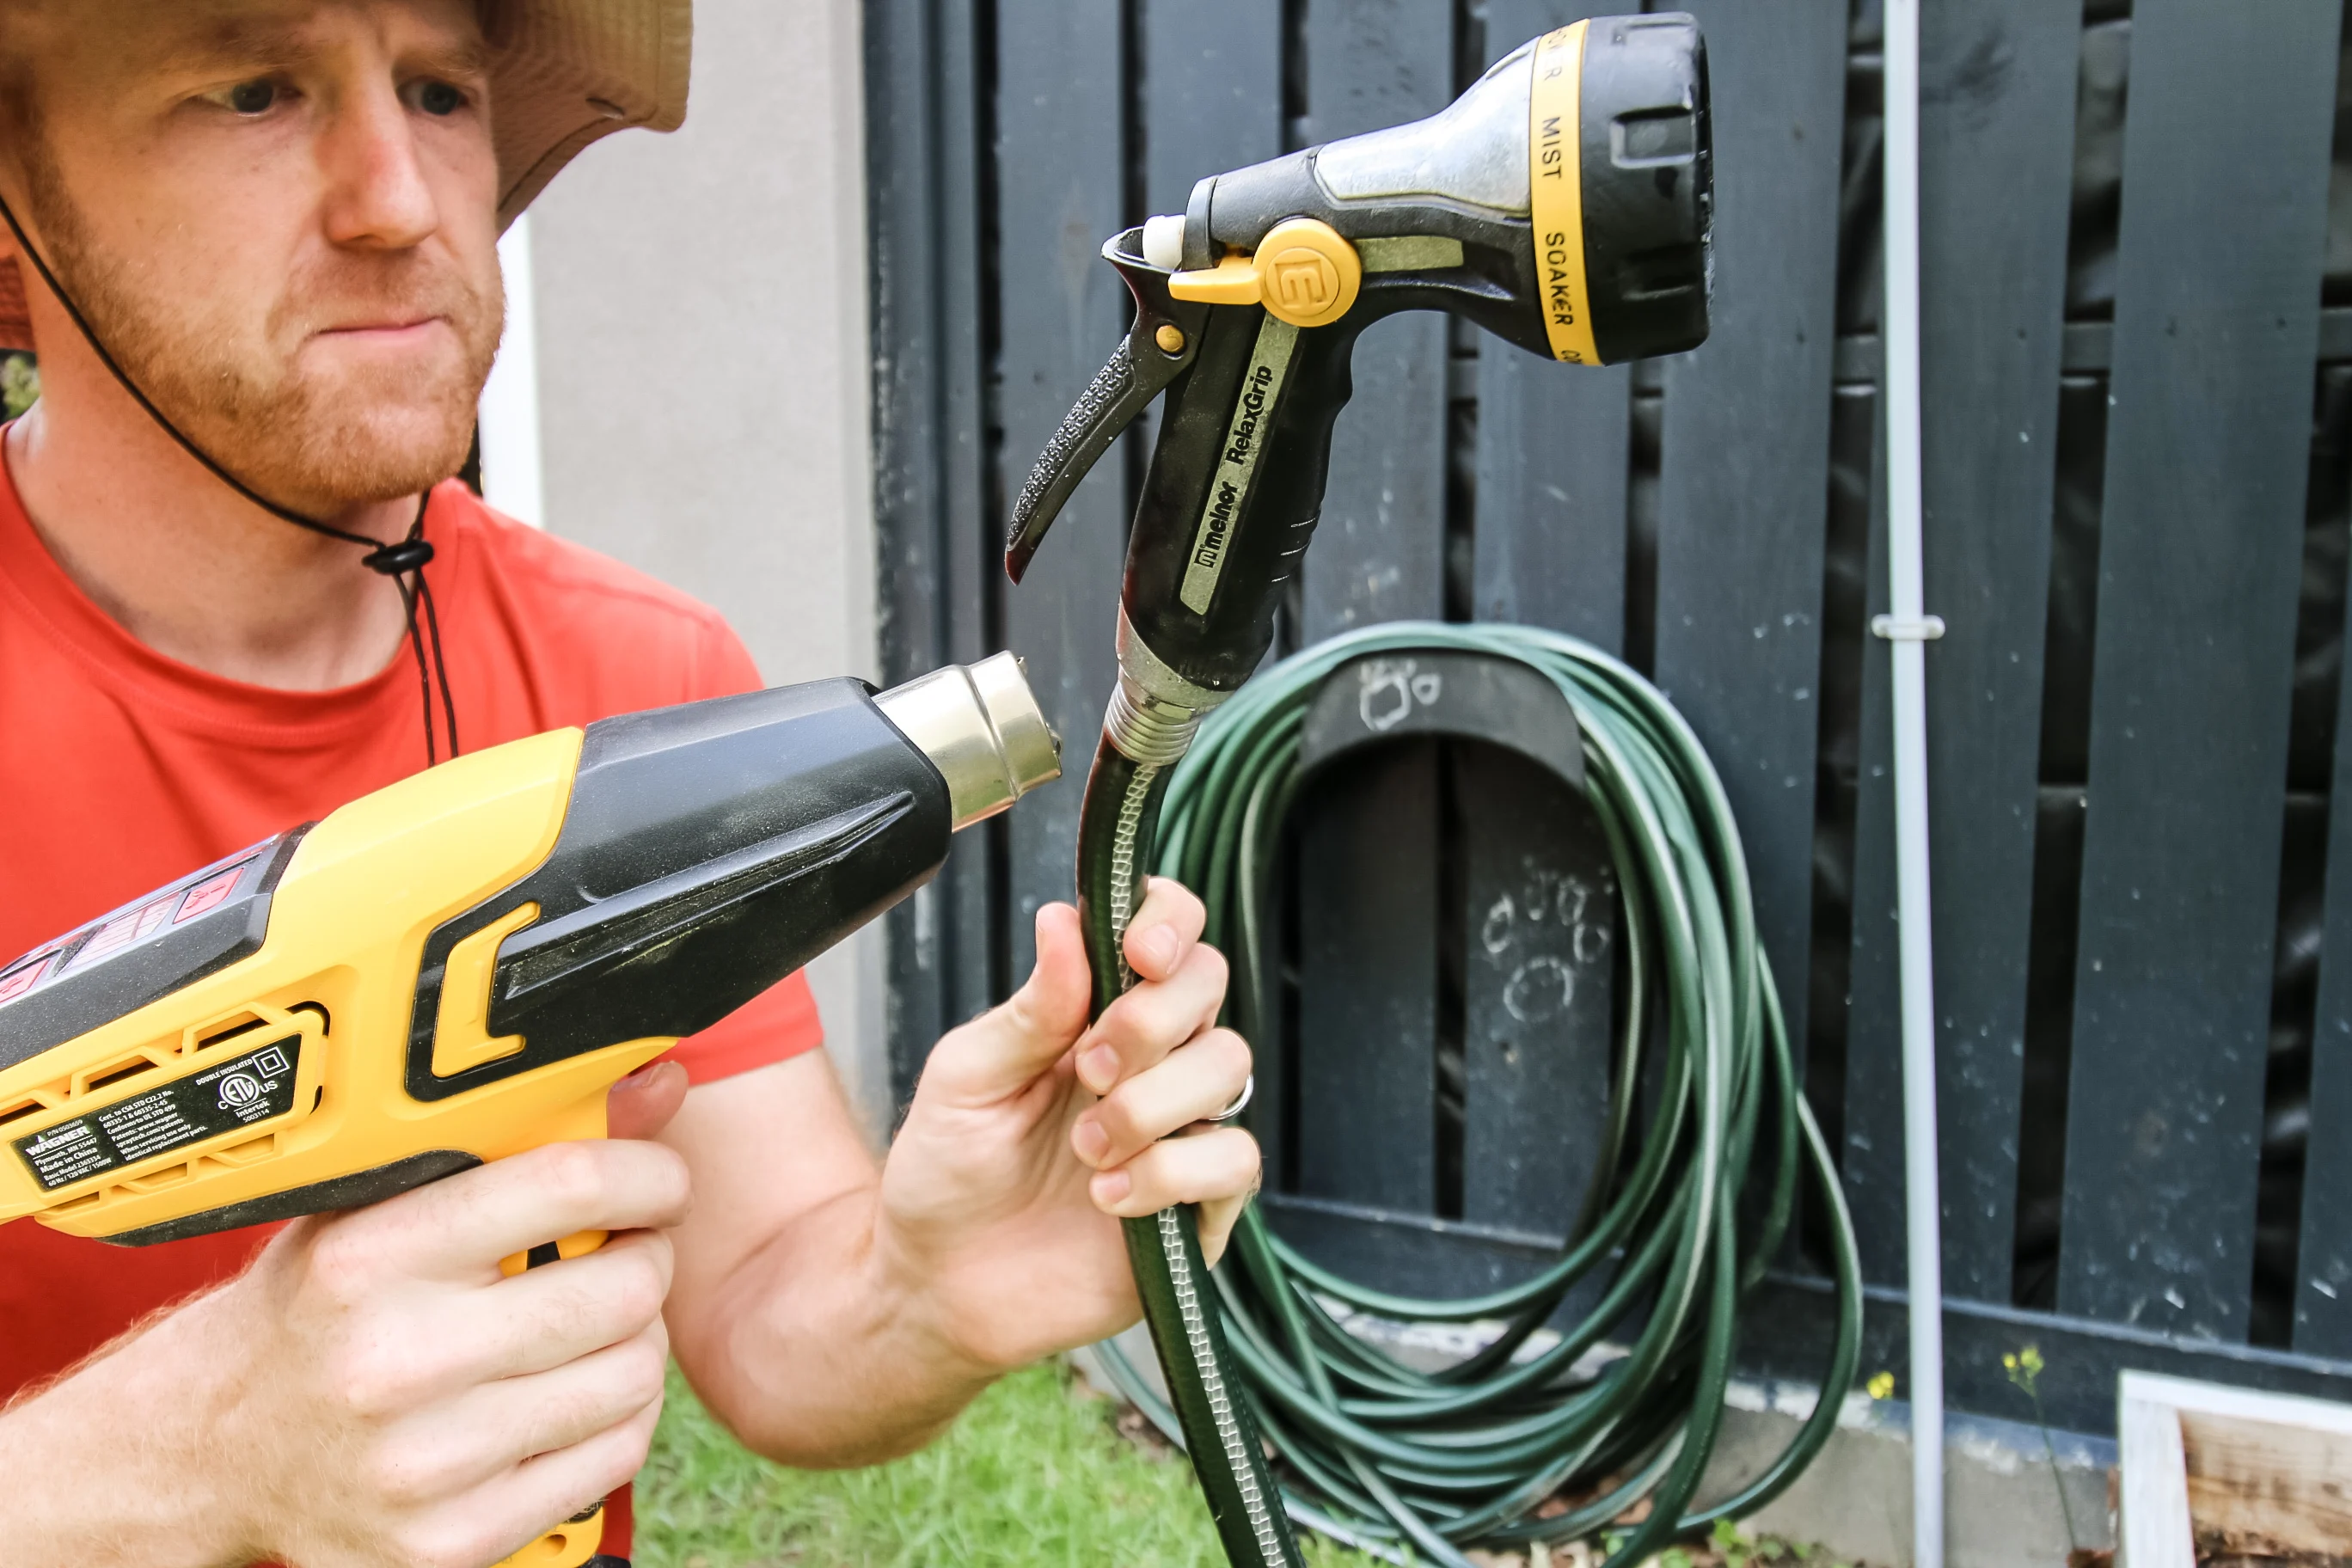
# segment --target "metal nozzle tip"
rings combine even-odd
[[[959,830],[1003,810],[1031,790],[1061,775],[1060,743],[1030,689],[1021,660],[1008,651],[967,666],[950,666],[877,696],[877,707],[933,763],[949,786],[954,827]]]

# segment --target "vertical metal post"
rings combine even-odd
[[[1944,1543],[1944,1427],[1940,1208],[1929,868],[1925,642],[1942,632],[1942,624],[1925,616],[1923,605],[1919,258],[1919,0],[1887,0],[1885,27],[1885,405],[1887,430],[1889,615],[1873,626],[1891,645],[1899,958],[1904,1078],[1915,1568],[1942,1568]]]

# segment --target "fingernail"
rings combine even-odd
[[[1074,1128],[1072,1135],[1073,1145],[1079,1157],[1089,1165],[1099,1165],[1109,1147],[1109,1138],[1099,1122],[1090,1120],[1082,1120]]]
[[[1139,940],[1139,944],[1143,950],[1143,955],[1150,960],[1155,967],[1164,973],[1175,965],[1180,946],[1179,939],[1173,931],[1162,927],[1147,931]]]
[[[1097,1206],[1108,1207],[1122,1202],[1129,1196],[1132,1187],[1131,1178],[1126,1171],[1120,1170],[1097,1174],[1090,1183],[1090,1193]]]
[[[1080,1077],[1089,1089],[1097,1093],[1105,1092],[1116,1083],[1120,1067],[1117,1051],[1105,1043],[1091,1047],[1081,1055],[1077,1063]]]

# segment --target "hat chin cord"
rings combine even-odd
[[[389,543],[321,521],[263,496],[201,447],[156,405],[109,350],[79,306],[42,256],[5,196],[0,196],[0,216],[18,247],[104,367],[162,431],[214,477],[245,500],[270,515],[301,529],[366,549],[360,563],[392,581],[403,603],[405,636],[419,675],[427,767],[438,762],[433,694],[437,680],[449,754],[459,755],[457,720],[438,626],[437,611],[424,569],[434,559],[434,546],[422,536],[430,488],[420,495],[415,517],[404,536]]]

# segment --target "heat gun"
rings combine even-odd
[[[1103,247],[1136,300],[1132,328],[1055,435],[1013,508],[1006,567],[1016,584],[1069,494],[1124,427],[1163,392],[1169,398],[1133,521],[1117,628],[1118,676],[1087,787],[1080,830],[1077,891],[1101,1009],[1131,983],[1118,950],[1150,855],[1162,792],[1202,718],[1247,680],[1271,646],[1279,592],[1307,548],[1324,497],[1332,428],[1350,393],[1350,353],[1367,324],[1405,309],[1453,311],[1517,347],[1579,365],[1687,351],[1706,337],[1710,279],[1711,157],[1705,45],[1689,16],[1660,14],[1582,21],[1531,40],[1500,60],[1440,114],[1201,180],[1181,214],[1151,218]],[[1189,1209],[1128,1222],[1129,1253],[1173,1403],[1230,1560],[1244,1568],[1275,1568],[1301,1562],[1247,1406],[1237,1391]],[[1387,1483],[1369,1466],[1348,1479],[1377,1498]],[[1413,1543],[1443,1562],[1460,1558],[1435,1536]]]
[[[856,679],[832,680],[721,698],[548,732],[446,762],[156,890],[0,969],[0,1223],[27,1215],[74,1235],[139,1246],[373,1202],[436,1178],[551,1142],[605,1135],[605,1091],[615,1080],[740,1006],[926,882],[944,861],[951,835],[1059,774],[1059,746],[1010,653],[875,693]],[[602,1526],[593,1508],[510,1561],[569,1568],[594,1553]],[[554,1239],[506,1263],[508,1273],[601,1246],[595,1234]]]

